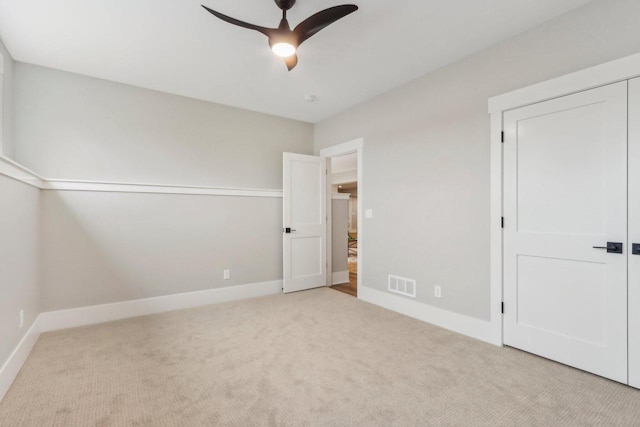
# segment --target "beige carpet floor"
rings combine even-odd
[[[0,426],[404,426],[439,425],[640,425],[640,391],[513,349],[495,347],[376,307],[334,290],[320,289],[288,295],[280,295],[143,317],[43,334],[0,407]]]

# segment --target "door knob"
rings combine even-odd
[[[284,229],[285,233],[290,234],[288,233],[296,232],[297,230],[289,228],[290,227],[288,227]]]
[[[619,242],[607,242],[607,246],[595,246],[592,248],[597,249],[606,249],[608,253],[612,253],[621,254],[623,253],[623,243]]]

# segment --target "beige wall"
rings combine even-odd
[[[313,128],[310,124],[173,95],[22,63],[15,63],[15,81],[16,161],[48,178],[225,187],[270,188],[277,189],[282,187],[282,151],[308,154],[313,152]]]
[[[640,2],[636,0],[603,0],[594,2],[517,37],[443,68],[344,112],[317,125],[315,129],[315,152],[325,147],[360,137],[364,137],[364,207],[374,209],[374,219],[364,221],[366,243],[362,285],[385,291],[389,273],[417,279],[417,299],[421,302],[482,319],[489,318],[489,175],[490,171],[488,97],[631,54],[640,52]],[[433,298],[433,285],[442,285],[442,299]]]

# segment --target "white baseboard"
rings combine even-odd
[[[0,402],[1,402],[15,379],[30,353],[40,334],[39,325],[40,316],[38,316],[9,357],[0,370]]]
[[[496,326],[491,322],[459,314],[395,295],[366,287],[360,286],[358,290],[358,298],[362,300],[402,314],[470,337],[496,345],[501,346],[501,339],[496,333]]]
[[[70,309],[47,312],[40,314],[40,331],[43,332],[101,323],[133,317],[207,305],[269,295],[276,294],[282,292],[282,280],[271,281],[185,293],[99,305]]]
[[[340,272],[336,272],[332,273],[332,285],[348,283],[349,281],[349,272],[347,271],[344,271]]]

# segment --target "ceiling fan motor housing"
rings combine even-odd
[[[285,11],[290,9],[295,5],[296,1],[297,0],[274,0],[277,5],[280,9],[285,10]]]

